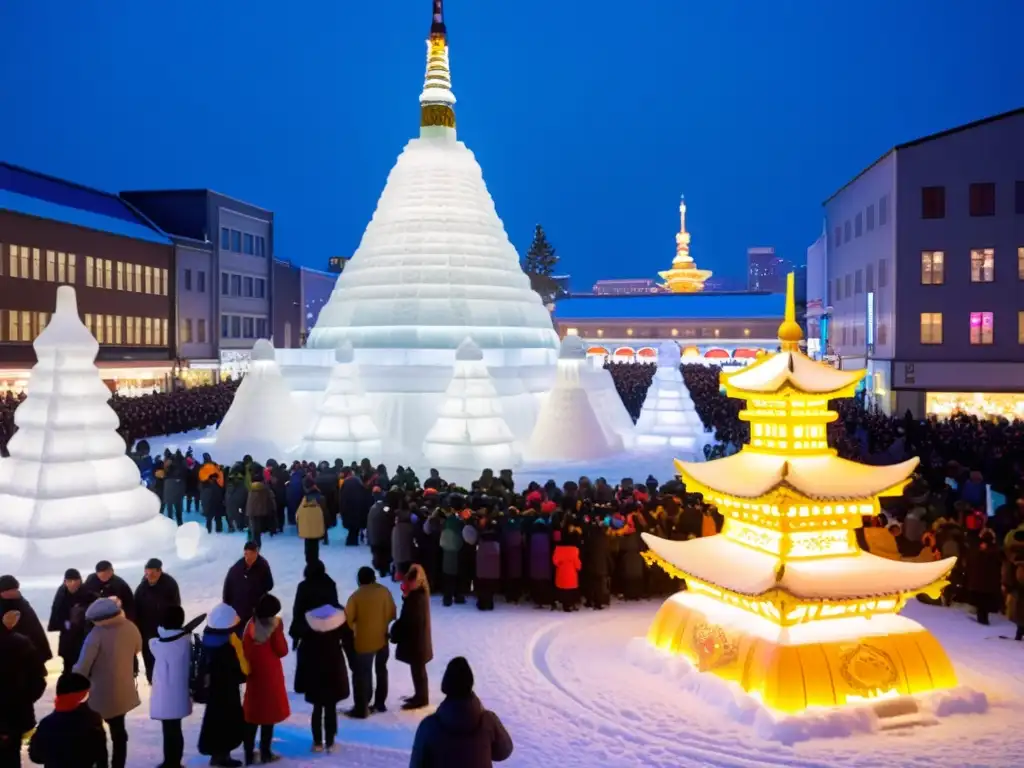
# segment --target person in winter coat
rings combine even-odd
[[[395,566],[395,580],[401,583],[413,562],[414,556],[414,524],[412,520],[412,514],[410,510],[403,508],[396,512],[394,526],[391,533],[391,551]]]
[[[85,612],[94,596],[84,590],[81,575],[76,569],[69,569],[65,572],[63,584],[56,591],[51,609],[47,631],[59,633],[58,654],[63,661],[63,672],[70,672],[80,653],[86,632]]]
[[[149,641],[158,636],[158,629],[169,607],[176,607],[181,605],[180,591],[177,582],[170,575],[163,572],[163,564],[158,558],[151,558],[145,565],[143,578],[135,592],[134,599],[136,610],[136,624],[141,634],[143,642],[142,651],[147,682],[153,683],[153,657],[150,651]]]
[[[164,463],[164,478],[162,490],[162,512],[166,512],[167,516],[175,520],[180,527],[183,521],[183,508],[185,493],[185,475],[184,458],[179,451]]]
[[[274,586],[273,576],[269,564],[259,553],[258,548],[254,542],[248,541],[244,546],[243,557],[230,568],[224,582],[222,598],[224,603],[231,606],[239,617],[241,626],[240,631],[253,615],[254,608],[261,597],[272,590]]]
[[[539,608],[553,604],[553,595],[552,574],[553,570],[551,533],[547,522],[544,518],[538,517],[531,523],[528,541],[529,549],[528,571],[530,582],[530,593],[535,606]]]
[[[618,563],[619,579],[624,599],[631,601],[638,600],[643,596],[644,574],[644,562],[641,554],[642,540],[639,532],[635,527],[636,514],[631,514],[628,519],[626,532],[619,539],[619,559]]]
[[[357,579],[360,586],[349,598],[345,607],[346,620],[354,632],[353,686],[354,690],[354,706],[345,715],[358,719],[368,718],[370,698],[374,691],[372,673],[376,673],[376,686],[373,710],[379,712],[385,712],[388,689],[388,677],[387,662],[389,654],[388,635],[389,626],[396,616],[396,607],[390,591],[384,586],[377,583],[373,569],[364,566],[358,570]]]
[[[976,611],[976,617],[979,624],[989,625],[989,614],[1000,610],[1002,583],[1002,555],[996,543],[994,531],[985,527],[979,536],[973,537],[967,548],[965,570],[967,594]]]
[[[249,486],[245,466],[240,462],[233,465],[226,481],[225,502],[225,510],[229,525],[239,530],[245,527],[247,520],[244,513],[247,505],[248,492]]]
[[[29,638],[17,630],[22,615],[16,610],[5,610],[0,617],[0,683],[2,689],[0,696],[0,766],[15,768],[21,764],[20,756],[23,736],[36,725],[34,705],[42,696],[46,687],[46,672],[45,663]]]
[[[28,600],[21,595],[19,581],[12,575],[0,576],[0,615],[9,611],[16,611],[19,615],[16,632],[28,639],[43,665],[53,657],[49,641],[38,617]]]
[[[115,574],[113,566],[109,561],[104,560],[97,563],[93,573],[86,580],[83,588],[86,592],[94,594],[98,598],[116,598],[120,603],[121,609],[129,620],[134,622],[136,617],[133,591],[126,581]]]
[[[260,762],[265,763],[275,762],[278,757],[272,752],[273,727],[291,716],[281,660],[288,654],[288,645],[279,615],[281,607],[279,600],[271,594],[265,594],[257,603],[254,615],[243,633],[244,654],[250,666],[243,703],[246,725],[244,745],[246,764],[253,764],[258,729],[260,738]]]
[[[509,758],[513,751],[513,742],[497,715],[485,709],[473,691],[474,677],[469,664],[464,657],[455,657],[448,663],[442,682],[442,691],[446,697],[435,713],[425,718],[417,728],[409,768],[445,768],[452,765],[461,768],[491,768],[495,762],[501,762]]]
[[[230,605],[222,603],[210,611],[201,642],[201,656],[199,674],[197,701],[206,701],[198,742],[198,751],[203,755],[210,756],[210,765],[221,768],[238,768],[242,763],[232,758],[230,753],[244,742],[245,722],[239,686],[245,682],[249,669],[242,642],[235,633],[240,620]]]
[[[368,514],[374,500],[370,490],[366,488],[361,479],[355,475],[351,475],[342,482],[338,492],[339,505],[342,522],[347,531],[346,546],[356,546],[359,542],[359,531],[367,526]]]
[[[204,614],[185,626],[183,610],[178,606],[168,605],[157,629],[157,636],[149,640],[150,654],[153,659],[150,701],[150,719],[161,721],[163,741],[163,763],[157,768],[180,768],[184,750],[181,721],[192,713],[190,682],[192,655],[192,630],[206,618]]]
[[[1018,530],[1009,534],[1014,537],[1014,546],[1007,548],[1007,556],[1003,566],[1002,583],[1007,599],[1007,618],[1016,625],[1015,640],[1019,641],[1024,640],[1024,531]]]
[[[302,639],[308,636],[310,630],[305,618],[306,613],[325,605],[339,605],[336,583],[327,573],[323,563],[318,560],[306,565],[304,572],[304,578],[297,587],[292,612],[292,621],[289,629],[293,650],[297,650]]]
[[[102,718],[87,703],[90,685],[88,678],[71,672],[62,675],[57,681],[53,712],[43,717],[32,736],[29,745],[29,760],[46,768],[108,768],[107,738]]]
[[[414,539],[416,545],[417,559],[426,574],[431,591],[441,593],[442,589],[441,563],[442,553],[440,546],[440,540],[444,522],[439,510],[425,505],[419,512],[420,522],[417,526]],[[436,503],[431,498],[430,503]],[[424,496],[429,499],[429,495]]]
[[[313,743],[312,752],[334,752],[337,729],[337,704],[349,697],[350,693],[348,672],[342,642],[342,633],[345,623],[345,614],[335,603],[323,604],[306,612],[303,617],[303,623],[308,629],[299,640],[295,677],[295,692],[304,695],[306,701],[313,705],[311,724]]]
[[[126,765],[128,736],[125,726],[125,715],[141,704],[135,681],[137,658],[142,648],[142,639],[138,629],[126,616],[116,600],[108,598],[101,598],[90,604],[85,617],[94,626],[87,636],[79,659],[72,671],[90,678],[90,702],[92,707],[107,723],[111,740],[111,768],[122,768]]]
[[[484,525],[479,534],[476,553],[474,591],[477,599],[477,609],[485,611],[494,610],[494,598],[501,586],[501,544],[496,523],[485,520]]]
[[[212,533],[215,527],[218,533],[222,532],[225,519],[226,519],[228,531],[233,532],[235,528],[233,519],[226,515],[225,500],[225,480],[223,471],[219,465],[213,461],[208,453],[203,453],[203,464],[199,467],[197,475],[199,486],[199,497],[202,513],[206,521],[207,530]]]
[[[262,481],[262,468],[253,467],[253,478],[260,478],[251,483],[245,506],[245,513],[249,526],[249,539],[261,548],[262,540],[262,533],[276,531],[276,503],[275,496],[271,488]]]
[[[506,601],[513,604],[518,604],[521,598],[523,590],[524,535],[522,518],[514,507],[510,507],[506,518],[500,528],[501,534],[501,550],[502,562],[501,566],[504,584],[504,593]]]
[[[582,556],[582,590],[586,606],[596,610],[601,610],[610,604],[610,551],[607,530],[598,521],[591,521],[585,526]]]
[[[462,533],[463,525],[457,514],[452,514],[445,519],[440,539],[440,546],[442,553],[442,565],[443,605],[451,606],[453,602],[457,604],[465,604],[465,596],[462,591],[459,577],[460,563],[460,555],[464,542]]]
[[[576,611],[579,595],[579,573],[582,567],[579,549],[576,543],[575,535],[568,532],[558,531],[554,534],[555,546],[552,560],[555,572],[554,579],[557,601],[562,605],[564,612]]]
[[[396,490],[388,491],[386,498],[375,502],[368,513],[367,530],[367,542],[370,546],[372,558],[371,564],[381,578],[388,574],[392,560],[392,530],[394,523],[394,513],[402,503],[402,493]]]
[[[306,473],[298,463],[294,463],[288,478],[285,489],[285,496],[287,507],[287,518],[290,525],[296,525],[296,516],[299,505],[304,497],[305,493],[304,486],[305,488]]]
[[[306,481],[305,488],[305,494],[296,512],[296,520],[299,536],[304,542],[305,559],[308,564],[319,560],[319,553],[320,541],[327,535],[326,522],[325,500],[312,482]]]
[[[396,660],[409,665],[414,688],[414,696],[407,698],[402,707],[403,711],[429,706],[428,680],[426,666],[433,658],[429,587],[424,572],[420,566],[414,564],[402,582],[403,600],[401,614],[391,628],[391,639],[396,645]]]

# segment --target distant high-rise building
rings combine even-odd
[[[747,250],[747,289],[754,291],[767,291],[773,293],[784,293],[786,289],[786,275],[793,270],[793,265],[786,260],[776,256],[774,247],[752,247]]]

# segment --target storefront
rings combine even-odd
[[[963,413],[985,418],[998,417],[1009,419],[1024,419],[1024,394],[1016,393],[972,393],[950,392],[926,392],[926,414],[946,417],[959,413]]]
[[[166,391],[170,388],[173,377],[173,363],[161,361],[140,362],[96,363],[100,376],[111,392],[127,397]],[[16,394],[31,388],[31,369],[0,369],[0,393],[13,390]]]
[[[247,349],[245,350],[222,350],[220,354],[220,376],[221,380],[234,379],[240,379],[248,370],[251,358],[251,350]]]
[[[931,415],[946,417],[956,413],[966,413],[983,417],[1024,418],[1024,363],[950,363],[897,361],[891,365],[893,412],[901,414],[908,410],[917,418]]]

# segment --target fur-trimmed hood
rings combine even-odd
[[[346,616],[344,611],[340,608],[330,605],[324,605],[307,612],[305,615],[306,620],[311,630],[315,632],[324,633],[330,632],[339,628],[346,623]]]

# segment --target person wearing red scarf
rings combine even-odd
[[[29,743],[29,758],[33,763],[42,765],[46,768],[108,768],[107,740],[102,717],[88,706],[90,682],[85,676],[74,673],[66,673],[58,679],[53,713],[42,718]]]

